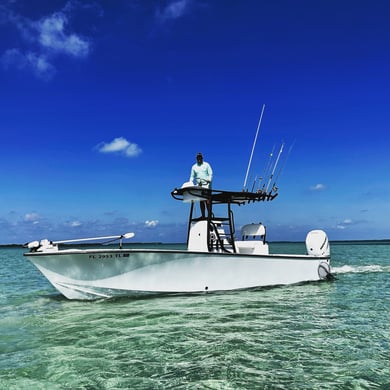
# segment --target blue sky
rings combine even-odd
[[[135,241],[184,242],[188,207],[170,198],[170,191],[187,181],[197,152],[201,150],[214,171],[213,188],[241,191],[262,105],[266,106],[251,167],[249,183],[263,171],[273,146],[285,141],[286,149],[294,145],[277,183],[281,194],[272,202],[235,209],[236,225],[261,221],[268,226],[268,240],[303,240],[310,229],[323,228],[331,239],[390,239],[389,127],[390,123],[390,28],[388,22],[390,3],[386,1],[344,0],[340,1],[184,0],[159,1],[121,0],[114,1],[2,0],[0,4],[0,181],[0,243],[22,243],[35,239],[65,239],[135,231]]]

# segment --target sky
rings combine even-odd
[[[245,223],[262,221],[267,227],[268,240],[303,241],[310,229],[324,229],[331,240],[390,239],[390,153],[390,27],[388,21],[390,3],[386,0],[246,0],[240,1],[218,0],[84,0],[0,0],[0,244],[18,244],[45,238],[55,240],[112,235],[134,231],[136,242],[185,242],[188,205],[174,200],[169,193],[187,181],[197,153],[201,151],[214,170],[213,189],[242,191],[261,111],[265,107],[250,167],[247,187],[258,186],[273,151],[273,164],[281,143],[285,146],[276,170],[279,195],[274,201],[234,208],[236,231]]]

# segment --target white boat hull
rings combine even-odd
[[[254,255],[219,253],[210,253],[182,251],[123,249],[113,249],[111,250],[62,250],[51,253],[26,253],[25,255],[34,264],[59,292],[69,299],[92,299],[145,294],[176,293],[196,293],[218,291],[229,291],[267,286],[283,285],[325,279],[330,272],[330,256],[288,255]]]

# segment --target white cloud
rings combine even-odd
[[[69,224],[70,227],[78,227],[82,225],[82,224],[81,222],[76,220],[77,221],[71,221]]]
[[[65,27],[68,23],[68,18],[63,12],[57,12],[50,16],[42,19],[34,25],[38,33],[38,38],[39,43],[43,48],[51,50],[55,52],[67,54],[76,57],[85,57],[89,54],[90,44],[86,39],[73,33],[68,33],[65,31]]]
[[[42,79],[48,80],[52,78],[56,72],[55,68],[48,60],[46,56],[34,53],[27,53],[26,57],[27,61],[27,66],[31,68],[36,75],[38,77]]]
[[[83,36],[72,31],[69,27],[71,14],[78,3],[69,1],[62,10],[53,13],[38,20],[32,20],[9,11],[4,13],[4,19],[3,23],[7,22],[16,26],[24,43],[28,45],[27,49],[19,47],[7,49],[2,55],[0,52],[0,60],[4,68],[7,69],[14,67],[19,70],[27,70],[31,71],[39,78],[46,80],[50,80],[56,73],[56,69],[55,64],[58,56],[63,55],[75,58],[84,58],[88,56],[91,50],[91,44],[90,40]]]
[[[49,80],[56,72],[54,66],[50,63],[45,55],[43,55],[31,52],[25,53],[22,52],[18,49],[14,48],[6,51],[1,57],[1,61],[4,68],[8,69],[12,67],[15,67],[20,70],[25,69],[31,70],[37,77],[45,80]]]
[[[159,223],[159,221],[157,220],[148,220],[146,221],[145,222],[145,226],[148,228],[152,228],[156,227]]]
[[[104,143],[102,147],[100,149],[101,152],[115,152],[122,151],[126,149],[130,143],[124,138],[120,137],[115,139],[109,143]]]
[[[26,57],[29,64],[40,74],[46,74],[54,71],[54,67],[48,62],[47,58],[43,55],[38,55],[34,53],[27,53]]]
[[[27,60],[24,54],[21,53],[20,50],[13,48],[14,49],[9,49],[5,51],[1,58],[2,65],[7,69],[12,66],[15,66],[20,69],[25,67],[27,64]]]
[[[162,21],[177,19],[182,17],[189,12],[189,9],[192,2],[191,0],[174,0],[169,3],[166,7],[161,10],[160,9],[157,13],[158,18]]]
[[[24,216],[24,221],[27,222],[37,223],[41,217],[36,213],[26,213]]]
[[[317,184],[313,186],[310,187],[310,190],[313,191],[322,191],[326,189],[325,185],[320,183],[318,184]]]
[[[118,153],[126,156],[127,157],[135,157],[142,153],[141,148],[137,144],[129,142],[129,141],[122,137],[118,137],[108,143],[102,143],[96,146],[100,153]]]
[[[346,229],[351,226],[357,223],[358,222],[355,222],[351,219],[350,218],[346,218],[336,226],[336,228],[342,230]]]

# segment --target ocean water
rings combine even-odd
[[[334,243],[331,247],[333,271],[337,279],[331,282],[312,283],[223,294],[168,296],[138,299],[126,298],[88,302],[65,300],[22,255],[23,248],[0,248],[0,389],[252,389],[390,389],[390,243],[368,243]],[[303,251],[303,244],[275,244],[272,250],[286,253]]]

